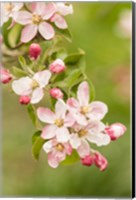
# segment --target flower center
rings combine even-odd
[[[55,146],[56,150],[61,151],[62,151],[64,150],[64,146],[61,144],[59,143]]]
[[[12,4],[13,3],[6,3],[5,5],[5,9],[9,12],[11,12],[14,7]]]
[[[90,108],[86,106],[82,106],[84,107],[81,107],[80,113],[84,115],[87,113],[88,113],[89,109]]]
[[[34,89],[38,87],[39,87],[39,83],[36,81],[34,79],[31,85],[32,89]]]
[[[59,127],[63,126],[64,122],[64,120],[62,119],[56,119],[55,121],[55,125],[57,125]]]
[[[33,23],[35,24],[39,24],[42,20],[41,16],[39,15],[34,14],[32,18]]]
[[[82,137],[86,135],[87,133],[87,131],[82,129],[82,131],[81,129],[78,133],[79,137]]]

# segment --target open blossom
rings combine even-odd
[[[28,76],[20,78],[20,79],[13,81],[12,86],[13,91],[17,94],[21,96],[30,96],[31,100],[30,102],[33,104],[37,103],[43,98],[44,94],[44,89],[45,87],[48,83],[50,79],[51,75],[50,71],[49,70],[46,70],[38,72],[31,78],[29,77]]]
[[[66,142],[68,141],[70,137],[70,133],[69,132],[68,127],[71,127],[74,123],[75,122],[69,113],[67,115],[67,107],[63,100],[61,99],[60,99],[56,102],[55,109],[55,113],[50,110],[51,109],[41,107],[37,109],[38,118],[43,122],[45,122],[47,125],[43,128],[41,137],[45,139],[50,139],[56,136],[58,142]]]
[[[35,59],[37,59],[40,55],[42,50],[39,44],[33,43],[32,43],[29,48],[29,54],[30,58]]]
[[[88,142],[96,144],[98,146],[108,145],[110,143],[110,139],[109,135],[103,133],[105,126],[102,122],[98,121],[90,121],[87,126],[82,126],[78,124],[73,125],[72,130],[71,136],[70,139],[70,143],[73,148],[77,150],[78,153],[81,158],[84,157],[90,153],[90,147],[88,143]]]
[[[3,23],[7,22],[9,18],[13,18],[14,21],[14,17],[17,12],[23,7],[23,3],[1,3],[1,13],[2,11],[1,16],[1,25],[3,25]]]
[[[54,139],[47,141],[43,146],[44,151],[48,154],[48,162],[51,167],[56,168],[58,167],[59,163],[63,161],[64,159],[65,161],[66,155],[71,155],[72,153],[72,148],[70,144],[68,143],[62,143],[58,142],[54,137]]]
[[[2,82],[4,84],[8,83],[12,80],[12,76],[7,69],[0,67],[0,82]]]
[[[106,127],[105,129],[105,133],[106,133],[110,136],[111,140],[115,140],[122,136],[125,132],[126,130],[126,128],[123,124],[119,123],[115,123],[111,125]]]
[[[75,119],[77,122],[78,123],[83,125],[87,125],[87,119],[94,120],[100,120],[104,117],[108,110],[107,105],[102,102],[98,101],[96,101],[89,103],[89,96],[90,98],[89,90],[89,86],[87,82],[85,81],[79,85],[77,93],[77,100],[74,98],[70,98],[67,100],[67,104],[69,108],[69,110],[73,115]]]
[[[50,94],[53,98],[58,99],[59,99],[63,98],[63,94],[61,90],[58,88],[53,88],[50,90]]]
[[[49,67],[50,71],[54,73],[58,74],[64,71],[65,71],[65,69],[66,67],[64,62],[60,59],[57,59],[51,63]]]
[[[56,10],[55,4],[54,3],[50,3],[46,4],[41,2],[37,3],[32,3],[30,7],[30,12],[25,10],[17,12],[15,17],[15,21],[20,24],[25,25],[24,29],[22,31],[21,37],[21,41],[24,43],[26,43],[33,39],[36,35],[39,32],[42,36],[44,39],[49,40],[53,38],[55,34],[54,30],[51,24],[47,22],[55,12]]]
[[[50,21],[55,23],[56,26],[61,29],[66,29],[68,27],[67,23],[64,18],[63,16],[65,16],[69,14],[72,14],[73,12],[73,8],[71,4],[67,5],[66,4],[61,2],[62,3],[56,3],[56,10],[55,14],[51,17]]]

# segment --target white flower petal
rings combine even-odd
[[[65,16],[69,14],[72,14],[73,12],[73,8],[71,4],[67,5],[64,3],[56,3],[57,7],[57,10],[61,15]]]
[[[101,133],[87,133],[89,134],[85,137],[91,142],[94,143],[98,146],[108,145],[110,142],[111,141],[109,135]]]
[[[83,158],[88,155],[90,154],[90,147],[87,141],[83,140],[81,140],[81,144],[77,150],[78,153],[81,158]]]
[[[108,108],[106,104],[102,102],[98,101],[95,101],[91,103],[90,106],[90,111],[87,115],[90,119],[91,120],[99,120],[103,119],[103,118],[106,114],[108,112]]]
[[[47,153],[49,153],[52,149],[53,145],[52,144],[52,140],[45,142],[43,146],[44,151]]]
[[[65,29],[68,28],[67,22],[65,20],[61,15],[57,14],[56,14],[51,18],[51,22],[54,22],[57,27],[61,29]]]
[[[30,12],[26,11],[18,11],[20,12],[15,12],[14,14],[14,18],[15,22],[20,23],[18,24],[25,25],[33,23],[32,22],[32,14]]]
[[[58,99],[58,101],[56,103],[55,108],[55,112],[58,118],[63,118],[64,120],[67,109],[67,106],[62,99]]]
[[[51,72],[49,70],[45,70],[43,71],[38,72],[34,75],[33,79],[34,79],[39,83],[40,87],[44,87],[48,84],[49,80],[51,77]]]
[[[28,77],[25,77],[21,78],[18,80],[13,81],[12,84],[12,88],[15,93],[19,95],[29,95],[32,91],[31,85],[32,83],[32,79]]]
[[[66,127],[70,127],[75,123],[75,119],[71,113],[68,113],[65,118],[64,123],[65,128]]]
[[[25,26],[22,31],[21,36],[21,42],[26,43],[30,41],[35,37],[37,33],[37,28],[38,30],[37,25],[33,24],[28,24],[30,25]]]
[[[55,116],[55,115],[50,109],[41,107],[37,109],[37,114],[39,119],[43,122],[49,123],[50,124],[54,124]]]
[[[56,133],[56,137],[58,142],[67,142],[69,140],[70,136],[68,129],[64,127],[59,127],[61,128],[57,128]]]
[[[78,88],[77,97],[79,101],[81,106],[88,106],[89,100],[89,86],[87,82],[85,81],[81,83]]]
[[[44,94],[43,89],[39,87],[37,88],[32,92],[31,103],[33,104],[37,103],[43,98]]]
[[[49,23],[45,22],[41,22],[39,25],[39,31],[41,35],[42,35],[44,39],[48,40],[52,39],[55,35],[54,29],[53,28]]]
[[[56,11],[56,5],[53,3],[48,3],[48,5],[47,3],[43,13],[43,19],[47,20],[51,18]]]
[[[55,136],[57,127],[54,125],[47,125],[43,128],[42,132],[41,137],[45,139],[50,139],[54,137]]]
[[[106,127],[105,124],[100,121],[91,121],[91,119],[89,123],[88,121],[88,124],[86,128],[89,129],[90,132],[93,133],[98,133],[104,131],[105,127]]]
[[[71,146],[75,149],[77,149],[81,144],[81,140],[78,136],[77,134],[73,133],[72,135],[71,133],[70,142]]]

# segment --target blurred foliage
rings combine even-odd
[[[3,174],[3,195],[7,197],[12,196],[21,197],[19,196],[58,197],[130,197],[131,193],[131,147],[130,140],[131,136],[130,117],[130,83],[129,78],[131,57],[130,54],[131,40],[117,37],[114,28],[118,20],[120,12],[125,9],[131,9],[131,3],[116,2],[112,3],[108,2],[102,3],[77,2],[73,4],[75,13],[67,18],[73,39],[73,44],[67,44],[70,53],[74,52],[78,47],[82,49],[86,52],[86,57],[87,67],[86,71],[88,76],[92,81],[95,86],[96,92],[96,99],[103,101],[109,106],[109,112],[103,122],[113,123],[118,121],[124,123],[127,127],[127,131],[125,135],[117,141],[113,142],[108,146],[99,148],[95,147],[97,149],[106,156],[109,162],[109,167],[105,172],[101,172],[95,167],[85,167],[78,163],[66,166],[64,165],[56,169],[50,168],[47,163],[47,159],[45,153],[42,151],[38,162],[33,159],[30,148],[32,133],[35,131],[24,106],[20,106],[18,102],[18,96],[14,95],[9,89],[8,85],[3,87]],[[122,79],[120,79],[124,75],[123,71],[127,69],[126,78],[122,85],[120,86]],[[122,87],[128,88],[127,92],[123,93]],[[45,100],[48,105],[48,98]],[[45,105],[44,100],[41,104]],[[114,69],[120,69],[119,71]],[[117,76],[119,77],[115,80]]]

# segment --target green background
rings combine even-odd
[[[104,101],[109,106],[109,112],[103,121],[108,123],[121,122],[127,126],[127,131],[123,137],[107,146],[98,148],[96,147],[109,161],[108,169],[104,172],[100,172],[95,166],[87,167],[83,166],[79,163],[67,166],[61,166],[54,170],[48,166],[46,156],[44,152],[41,153],[40,160],[36,163],[31,154],[31,139],[32,135],[35,130],[32,124],[24,106],[20,106],[18,102],[18,96],[11,93],[8,85],[4,86],[2,98],[3,104],[3,163],[3,196],[13,196],[62,197],[129,197],[131,194],[131,145],[130,140],[131,136],[130,125],[130,80],[130,68],[131,56],[130,49],[132,40],[120,37],[115,32],[115,27],[119,18],[120,13],[125,9],[131,9],[131,3],[86,3],[73,3],[74,10],[74,14],[67,17],[69,28],[72,34],[73,39],[73,43],[68,45],[68,49],[73,53],[78,47],[83,49],[86,53],[87,73],[88,77],[92,80],[96,90],[96,100]]]

